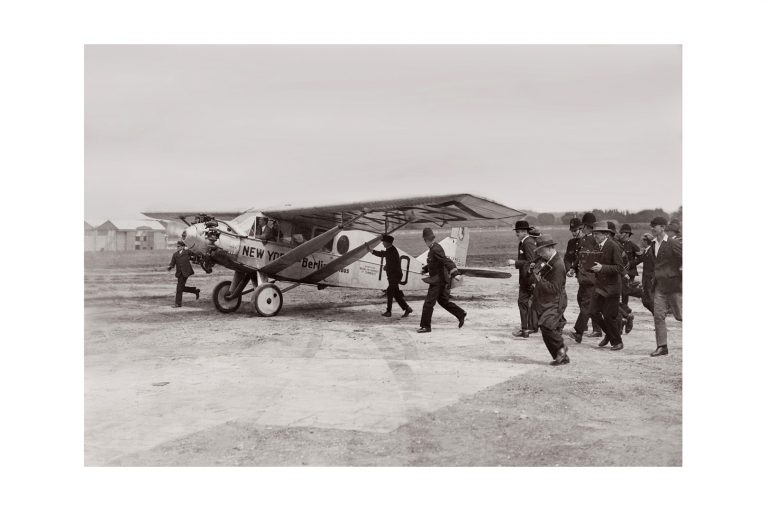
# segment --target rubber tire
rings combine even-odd
[[[283,304],[283,298],[281,290],[275,285],[271,283],[264,283],[256,288],[253,293],[253,297],[252,302],[255,313],[260,316],[269,317],[277,315],[281,309]]]
[[[223,303],[225,294],[227,293],[231,285],[231,281],[222,281],[213,289],[213,301],[217,310],[222,313],[231,313],[237,311],[241,304],[242,300],[242,296],[238,296],[234,307],[230,304],[235,301],[227,301],[230,305]]]

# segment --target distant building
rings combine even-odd
[[[166,249],[167,241],[165,227],[157,221],[145,219],[137,220],[108,220],[94,227],[85,221],[85,240],[84,247],[85,251],[122,251],[145,250]]]

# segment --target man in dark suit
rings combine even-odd
[[[444,250],[435,240],[435,236],[431,228],[423,228],[423,240],[429,248],[426,265],[422,268],[422,273],[428,273],[428,277],[424,279],[429,285],[428,293],[423,306],[419,333],[426,333],[431,332],[431,319],[434,307],[436,302],[453,315],[459,320],[458,327],[462,327],[466,317],[466,312],[449,299],[450,284],[452,277],[458,274],[458,270],[454,262],[446,256]]]
[[[177,279],[177,283],[174,309],[182,306],[182,296],[183,292],[192,293],[196,294],[196,299],[199,299],[200,289],[186,286],[186,282],[189,277],[195,273],[190,262],[190,256],[183,241],[177,241],[178,250],[173,253],[171,261],[168,267],[168,272],[176,266],[176,271],[175,275]]]
[[[588,327],[591,311],[590,305],[594,289],[594,275],[589,268],[584,268],[581,261],[586,255],[597,252],[597,246],[593,233],[593,227],[596,222],[594,214],[588,212],[583,215],[581,223],[583,235],[579,240],[578,250],[573,268],[577,276],[579,286],[577,294],[577,301],[580,311],[574,326],[574,332],[567,333],[570,337],[580,344]],[[593,332],[586,336],[593,337],[602,337],[603,333],[599,325],[593,320]]]
[[[529,234],[530,227],[527,221],[522,220],[516,222],[515,228],[515,232],[519,240],[517,256],[517,259],[510,259],[510,264],[513,264],[519,271],[519,284],[518,305],[521,321],[521,328],[514,336],[527,338],[531,332],[534,332],[534,326],[530,325],[531,321],[530,309],[532,298],[532,283],[530,279],[530,264],[535,258],[535,242],[533,237]]]
[[[624,318],[626,323],[625,333],[629,334],[633,327],[634,316],[632,310],[629,306],[629,293],[631,284],[638,275],[637,266],[639,263],[639,257],[643,255],[642,250],[630,239],[633,233],[630,225],[625,223],[621,227],[616,239],[623,252],[624,256],[626,274],[624,278],[620,308],[621,314]]]
[[[544,234],[536,241],[536,253],[539,259],[532,273],[534,283],[533,296],[533,306],[538,316],[538,323],[545,344],[550,353],[553,360],[550,364],[555,366],[570,363],[562,336],[562,330],[566,322],[563,314],[567,306],[567,297],[565,291],[566,271],[563,261],[557,253],[555,247],[556,243],[549,234]]]
[[[654,239],[650,233],[644,233],[641,238],[641,242],[640,249],[642,252],[637,261],[643,265],[641,283],[642,293],[641,300],[644,307],[653,313],[653,305],[654,269],[653,252],[651,249]]]
[[[590,307],[592,318],[607,335],[599,344],[601,348],[610,342],[612,350],[623,350],[623,343],[619,326],[619,304],[622,287],[621,281],[624,270],[622,258],[622,250],[615,241],[610,238],[611,230],[606,221],[598,221],[594,227],[594,236],[599,252],[595,263],[591,269],[595,274],[595,284]]]
[[[403,276],[399,252],[393,245],[394,238],[390,235],[383,235],[382,242],[385,248],[385,251],[370,250],[374,256],[386,258],[385,268],[389,285],[386,291],[387,295],[387,310],[381,315],[387,317],[392,317],[391,313],[393,298],[398,304],[404,311],[402,318],[406,317],[413,312],[406,302],[404,298],[403,292],[398,288]]]
[[[653,259],[654,289],[653,300],[654,298],[653,311],[657,349],[650,355],[654,357],[668,354],[667,339],[666,316],[671,312],[677,321],[682,321],[682,242],[678,239],[671,238],[665,232],[667,221],[662,217],[656,217],[651,222],[651,230],[655,239],[649,250]]]

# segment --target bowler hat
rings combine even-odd
[[[422,238],[427,239],[434,239],[435,237],[434,233],[431,228],[426,227],[428,228],[424,228],[422,234]]]
[[[176,245],[179,246],[184,246],[186,245],[184,241],[179,240]]]
[[[387,243],[391,243],[395,240],[394,239],[391,235],[385,235],[382,237],[382,241]]]
[[[590,227],[594,225],[596,221],[596,219],[595,215],[590,212],[588,212],[583,215],[582,220],[582,224],[590,226]]]
[[[607,221],[598,221],[594,224],[593,231],[600,232],[606,232],[615,234],[615,229],[611,227],[610,223]]]
[[[527,221],[523,220],[518,220],[520,221],[516,221],[515,228],[515,230],[526,230],[530,229],[529,223]]]
[[[665,226],[669,223],[668,222],[664,217],[658,216],[654,218],[653,218],[650,223],[651,227],[653,227],[661,225]]]
[[[630,225],[625,223],[626,224],[622,224],[620,231],[622,233],[629,233],[630,235],[632,234],[632,230]]]
[[[569,226],[570,230],[574,230],[581,227],[582,226],[582,222],[577,218],[571,218],[569,222]]]
[[[553,246],[557,244],[553,239],[551,235],[547,234],[543,234],[537,239],[536,244],[536,248],[537,252],[541,248]]]

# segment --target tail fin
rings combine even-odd
[[[451,234],[439,242],[443,248],[447,257],[454,261],[458,267],[462,267],[466,266],[466,260],[469,243],[469,233],[468,228],[464,227],[451,228]],[[417,260],[424,264],[426,263],[428,251],[426,251],[418,256]]]

